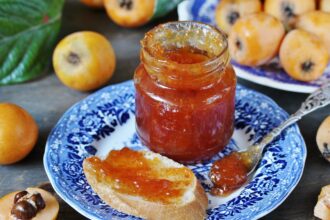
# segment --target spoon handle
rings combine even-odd
[[[275,128],[268,134],[263,138],[259,144],[257,144],[258,148],[261,150],[268,144],[284,130],[284,129],[293,124],[299,120],[304,116],[309,113],[327,105],[330,104],[330,81],[329,81],[310,95],[307,98],[302,104],[298,111],[290,116],[286,121],[282,122],[279,126]]]

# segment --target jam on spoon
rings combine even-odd
[[[220,196],[224,196],[237,189],[243,185],[247,181],[248,177],[249,167],[246,160],[237,152],[232,152],[232,153],[219,160],[215,161],[211,168],[210,174],[210,178],[214,186],[211,190],[212,195]]]
[[[328,82],[311,94],[302,104],[299,110],[265,136],[260,142],[246,148],[247,150],[235,151],[214,163],[210,172],[210,178],[214,185],[214,187],[210,192],[214,195],[223,196],[240,187],[247,181],[249,175],[253,173],[257,166],[262,156],[263,151],[266,146],[285,129],[299,120],[307,114],[315,110],[330,104],[330,82]]]

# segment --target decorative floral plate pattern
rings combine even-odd
[[[306,93],[310,93],[312,92],[322,85],[325,81],[330,80],[330,64],[326,69],[322,77],[317,80],[310,82],[303,82],[292,79],[281,67],[279,63],[278,59],[274,59],[270,64],[259,67],[249,67],[240,65],[232,61],[237,75],[242,78],[262,85],[279,89],[289,91]],[[181,3],[178,8],[179,20],[191,20],[198,21],[210,24],[215,26],[215,10],[216,6],[220,0],[189,0]]]
[[[134,103],[134,87],[131,80],[123,83],[107,87],[97,92],[71,107],[62,117],[49,135],[44,156],[44,164],[46,172],[56,192],[69,204],[79,212],[89,218],[94,220],[109,219],[139,219],[114,210],[104,203],[92,190],[87,182],[82,169],[82,163],[85,158],[92,155],[103,157],[112,149],[119,149],[125,146],[135,149],[145,149],[139,140],[135,132]],[[255,174],[250,182],[227,198],[221,198],[209,196],[209,208],[207,212],[209,220],[222,219],[256,219],[268,213],[282,203],[298,183],[303,171],[306,155],[306,147],[296,124],[285,130],[278,138],[269,145]],[[209,161],[202,164],[197,164],[190,167],[201,182],[206,192],[209,192],[211,184],[208,178],[208,174],[212,161],[227,154],[233,149],[241,148],[259,140],[274,127],[287,118],[287,113],[279,107],[268,97],[238,85],[236,95],[235,130],[232,140],[225,149]]]

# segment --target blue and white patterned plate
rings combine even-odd
[[[330,80],[330,64],[326,69],[322,77],[317,80],[310,82],[303,82],[292,79],[281,67],[277,59],[275,59],[269,64],[258,68],[243,66],[238,64],[234,62],[232,62],[234,66],[237,76],[250,81],[266,86],[278,89],[289,91],[305,93],[311,93],[322,85],[326,80]],[[179,5],[178,10],[179,20],[191,20],[198,21],[210,24],[215,25],[215,10],[216,6],[220,0],[188,0],[183,2]]]
[[[94,220],[109,219],[137,219],[137,218],[118,212],[102,202],[100,198],[94,193],[87,182],[82,169],[82,163],[85,158],[92,155],[103,157],[112,149],[119,149],[125,146],[135,149],[146,149],[141,144],[135,132],[134,103],[134,87],[131,80],[123,83],[107,87],[86,98],[69,109],[58,122],[49,135],[44,156],[44,164],[46,172],[56,192],[69,204],[79,212],[89,218]],[[227,198],[220,198],[209,196],[208,219],[256,219],[268,213],[281,204],[294,188],[302,175],[306,156],[305,144],[297,125],[290,127],[269,145],[255,174],[250,182]],[[206,192],[210,191],[210,182],[208,178],[208,173],[212,161],[227,154],[232,150],[247,146],[258,140],[281,122],[287,118],[287,113],[279,107],[270,98],[238,85],[236,96],[235,131],[230,144],[221,152],[209,161],[203,164],[197,164],[190,167],[201,182]]]

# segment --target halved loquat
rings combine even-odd
[[[114,73],[116,62],[115,54],[111,44],[105,37],[98,33],[87,31],[82,31],[71,34],[61,40],[59,44],[57,45],[53,54],[53,64],[55,72],[62,83],[71,88],[81,91],[88,91],[96,89],[108,82]]]
[[[44,203],[44,208],[37,211],[37,213],[32,213],[36,215],[31,219],[35,220],[56,220],[59,210],[59,204],[55,197],[51,194],[43,189],[37,188],[28,188],[24,191],[30,195],[36,194],[40,194]],[[18,199],[16,195],[20,192],[16,191],[8,194],[1,198],[0,199],[0,220],[12,220],[17,218],[13,216],[14,201]],[[30,215],[34,210],[30,208],[26,202],[24,206],[23,202],[19,207],[16,207],[16,211],[19,211],[21,215]]]

